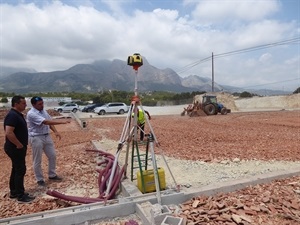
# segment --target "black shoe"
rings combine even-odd
[[[18,194],[11,194],[10,193],[9,198],[13,199],[18,198]],[[29,193],[25,192],[24,191],[24,195],[28,195],[29,197]]]
[[[42,187],[46,186],[46,184],[44,180],[39,180],[41,181],[37,181],[37,184],[40,186],[44,186]]]
[[[58,181],[62,181],[62,178],[56,175],[57,176],[51,177],[49,177],[49,180]]]
[[[27,197],[32,199],[33,200],[36,198],[34,196],[29,194],[30,193],[25,193],[23,194],[27,196]]]
[[[16,194],[10,194],[9,197],[10,199],[14,199],[18,197],[18,195]]]
[[[18,202],[21,203],[28,203],[32,202],[35,198],[35,197],[27,195],[24,194],[23,196],[18,198]]]

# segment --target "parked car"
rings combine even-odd
[[[112,103],[108,103],[102,106],[98,107],[95,108],[94,111],[96,113],[99,115],[105,115],[107,113],[112,113],[123,114],[129,110],[129,106],[128,106],[124,103],[118,102],[114,102]]]
[[[84,112],[93,112],[93,110],[97,107],[99,107],[105,104],[103,103],[94,103],[96,104],[85,105],[87,106],[83,107],[81,111]]]
[[[76,113],[79,108],[79,106],[77,104],[73,103],[67,103],[63,105],[58,107],[54,107],[54,110],[60,113],[65,112],[72,112]]]
[[[85,105],[78,105],[78,110],[81,111],[82,111],[83,108],[87,106]]]

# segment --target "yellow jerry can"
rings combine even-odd
[[[139,190],[143,193],[153,192],[156,191],[155,182],[155,178],[153,169],[149,170],[146,170],[142,171],[144,181],[144,185],[145,191],[143,189],[143,185],[141,173],[139,170],[137,173],[137,185]],[[164,169],[162,168],[158,168],[158,173],[160,188],[160,190],[162,190],[166,188],[165,175]]]

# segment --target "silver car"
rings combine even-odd
[[[95,108],[94,111],[96,113],[99,115],[105,115],[107,113],[112,113],[123,114],[127,112],[128,112],[129,108],[125,103],[118,102],[114,102],[112,103],[108,103],[102,106],[98,107]]]
[[[77,104],[73,103],[67,103],[63,105],[58,107],[54,107],[54,110],[60,113],[63,112],[71,112],[71,111],[75,113],[76,113],[79,108]]]

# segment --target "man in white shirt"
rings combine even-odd
[[[48,159],[48,179],[56,181],[60,181],[63,179],[56,174],[56,154],[53,141],[50,134],[50,128],[60,140],[61,136],[57,131],[54,125],[70,123],[71,119],[52,119],[51,117],[44,108],[43,98],[36,96],[31,98],[31,103],[33,107],[29,110],[27,114],[27,118],[29,138],[29,142],[32,146],[33,162],[33,166],[34,172],[37,182],[38,186],[46,186],[45,180],[43,174],[41,163],[42,163],[42,153],[44,152]]]

